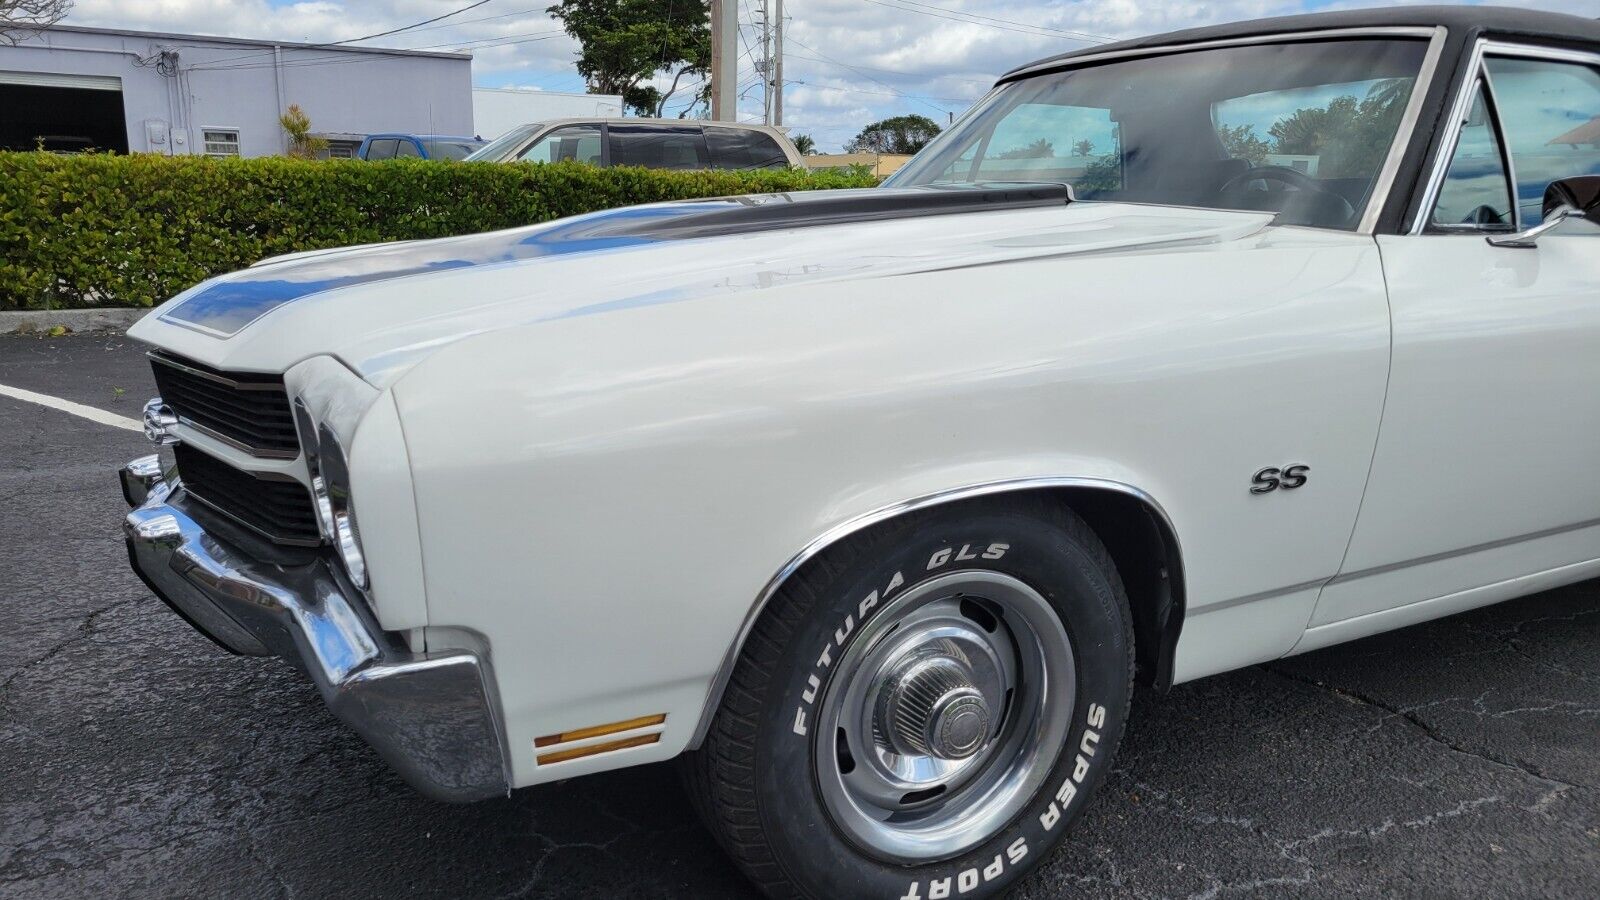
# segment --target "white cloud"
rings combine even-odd
[[[999,74],[1033,59],[1090,45],[1083,35],[1118,39],[1189,27],[1345,5],[1372,6],[1376,0],[1128,0],[896,0],[793,0],[788,4],[785,121],[794,131],[812,134],[821,149],[835,150],[870,120],[912,111],[943,122],[982,95]],[[463,6],[466,0],[312,0],[285,3],[256,0],[78,0],[68,23],[315,42],[345,39],[418,22]],[[474,50],[474,81],[487,85],[515,84],[554,90],[583,90],[572,64],[577,46],[543,10],[551,0],[496,0],[451,19],[367,43],[374,46]],[[1500,0],[1518,5],[1600,16],[1600,0]],[[760,119],[760,83],[741,45],[740,84],[756,86],[741,105],[741,117]],[[751,22],[754,0],[741,0],[740,21]],[[674,115],[693,89],[680,91],[668,112]],[[756,47],[756,29],[744,27],[746,46]]]

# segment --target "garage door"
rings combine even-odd
[[[0,149],[25,151],[39,149],[60,152],[108,151],[126,153],[129,148],[120,79],[114,76],[0,71],[0,109],[6,112],[0,119]]]
[[[121,78],[113,76],[0,71],[0,85],[23,85],[41,87],[72,88],[121,92]]]

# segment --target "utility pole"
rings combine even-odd
[[[712,63],[711,68],[711,119],[718,121],[737,121],[738,93],[737,80],[738,0],[711,0]]]
[[[755,0],[755,12],[760,30],[759,45],[761,49],[761,58],[755,62],[755,67],[762,80],[763,92],[763,123],[769,125],[773,124],[773,92],[772,88],[773,68],[773,38],[772,23],[769,11],[768,0]]]
[[[783,47],[784,23],[783,0],[774,0],[774,29],[773,74],[772,78],[773,92],[772,117],[771,124],[779,126],[783,125]]]

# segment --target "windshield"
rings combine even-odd
[[[895,187],[956,182],[1066,182],[1079,198],[1275,212],[1279,223],[1355,229],[1404,115],[1427,45],[1425,41],[1384,39],[1275,44],[1174,53],[1087,66],[1030,77],[1002,87],[884,183]]]
[[[465,158],[466,161],[500,161],[519,148],[538,131],[545,126],[541,123],[531,123],[513,129],[495,139]]]
[[[424,146],[430,158],[452,160],[463,160],[476,150],[484,146],[482,142],[471,140],[449,140],[435,139],[433,140],[424,140]]]

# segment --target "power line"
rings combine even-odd
[[[411,51],[453,47],[470,50],[481,50],[499,46],[536,42],[552,39],[565,32],[559,29],[518,33],[488,38],[464,41],[449,41],[431,45],[424,45],[395,49],[399,51]],[[369,61],[379,61],[352,57],[345,52],[335,51],[324,55],[292,60],[283,63],[284,68],[323,64],[342,64]],[[220,65],[228,61],[224,59],[197,64],[188,68],[203,71],[240,70],[275,67],[276,62],[237,62],[232,65]],[[360,54],[360,58],[375,55],[373,54]]]
[[[477,1],[448,13],[405,26],[378,33],[321,44],[315,44],[294,49],[325,49],[407,31],[442,20],[485,4],[492,0],[475,0]],[[213,67],[219,64],[233,61],[257,58],[274,55],[275,50],[269,50],[209,61],[207,67]]]
[[[444,29],[451,28],[457,28],[472,24],[513,17],[536,14],[546,14],[547,10],[543,7],[529,9],[457,21],[440,25],[434,25],[426,27],[417,27],[410,29],[412,32]]]
[[[492,0],[475,0],[477,1],[447,13],[409,25],[357,38],[354,38],[333,42],[334,45],[352,43],[390,35],[428,25],[484,5]]]

